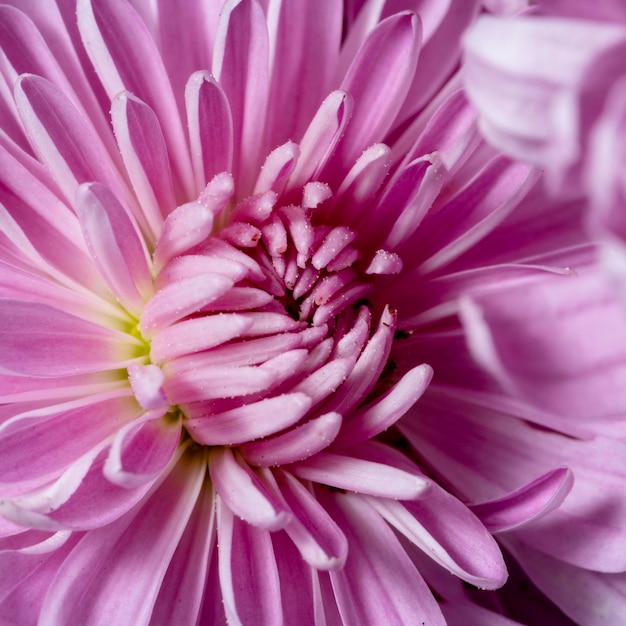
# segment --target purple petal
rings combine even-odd
[[[161,125],[179,185],[188,197],[193,197],[192,171],[184,132],[171,85],[156,45],[144,23],[131,5],[123,0],[108,0],[104,2],[93,2],[89,0],[79,0],[77,7],[78,27],[86,50],[111,100],[122,91],[129,91],[146,104],[155,112]]]
[[[485,526],[492,533],[502,532],[516,529],[544,516],[561,505],[572,488],[574,477],[571,471],[565,468],[560,468],[546,474],[501,498],[473,505],[469,508],[477,515]]]
[[[138,415],[138,408],[127,388],[106,393],[22,413],[3,423],[0,429],[0,473],[3,482],[25,481],[40,476],[53,476],[92,448],[106,439]]]
[[[392,531],[376,512],[358,497],[351,496],[329,495],[324,500],[324,505],[347,537],[349,544],[349,552],[344,569],[330,572],[333,590],[343,623],[376,626],[387,623],[415,625],[426,623],[436,626],[445,626],[445,621],[431,592]]]
[[[292,393],[266,398],[255,403],[239,406],[231,410],[196,418],[188,419],[185,424],[197,441],[206,445],[234,445],[274,434],[297,423],[307,412],[312,404],[309,397],[302,393]],[[228,395],[225,391],[224,398]]]
[[[262,144],[262,137],[268,97],[268,72],[269,54],[267,25],[261,6],[254,0],[228,0],[222,10],[215,44],[212,71],[227,97],[231,107],[234,139],[233,146],[234,173],[243,196],[252,191],[255,173],[260,165],[259,149]]]
[[[46,305],[15,300],[2,300],[0,308],[0,343],[3,347],[0,356],[0,367],[3,371],[42,377],[57,377],[118,368],[128,359],[133,358],[135,348],[131,337],[79,318]]]
[[[209,73],[204,71],[194,73],[190,77],[185,90],[186,109],[189,127],[189,138],[197,190],[202,189],[209,180],[219,173],[232,170],[233,148],[233,123],[228,99],[222,88]]]
[[[142,239],[124,209],[109,189],[100,183],[89,183],[80,186],[76,195],[76,209],[90,253],[112,291],[124,306],[136,315],[141,312],[145,299],[152,293],[152,282]]]
[[[153,111],[143,102],[128,92],[123,92],[114,98],[111,107],[111,118],[114,132],[127,171],[142,210],[136,217],[143,220],[141,225],[154,241],[160,233],[163,217],[176,206],[167,150],[158,119]]]
[[[219,562],[219,577],[225,611],[228,621],[243,626],[283,626],[282,616],[280,584],[274,551],[272,545],[270,533],[263,529],[257,528],[241,520],[232,513],[218,496],[217,501],[217,513]]]
[[[165,408],[157,411],[146,413],[142,419],[136,420],[120,429],[112,443],[109,455],[103,469],[105,477],[114,484],[127,488],[135,488],[152,481],[167,467],[179,443],[182,427],[180,419],[174,421],[164,416]]]
[[[144,624],[148,622],[164,576],[197,500],[204,477],[206,467],[198,456],[195,460],[184,458],[174,467],[166,479],[143,505],[131,511],[123,518],[114,523],[87,533],[58,570],[58,574],[49,589],[40,616],[41,624],[47,626],[64,622],[85,623],[104,626],[113,623]],[[111,603],[111,597],[124,597],[124,602]]]

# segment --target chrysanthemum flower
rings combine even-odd
[[[546,169],[546,187],[555,204],[574,203],[582,207],[578,220],[598,242],[600,255],[581,264],[570,281],[542,279],[530,290],[511,289],[473,301],[468,328],[475,355],[512,394],[586,428],[576,438],[589,437],[588,456],[576,472],[575,439],[557,444],[564,463],[574,469],[577,484],[562,510],[530,530],[514,533],[505,540],[528,576],[577,623],[591,626],[622,623],[626,611],[626,504],[623,491],[626,430],[626,317],[624,308],[626,288],[626,204],[624,159],[626,96],[626,14],[623,3],[609,0],[591,3],[544,0],[528,14],[511,19],[482,16],[466,36],[465,76],[468,93],[480,112],[479,126],[489,141],[511,156]],[[584,492],[597,495],[586,501]],[[525,309],[515,305],[524,299]]]
[[[479,10],[475,1],[416,3],[421,12],[398,11],[395,3],[366,2],[346,11],[337,0],[256,2],[80,0],[0,6],[1,91],[0,386],[1,570],[0,621],[13,624],[254,624],[508,624],[496,604],[489,609],[474,603],[462,584],[494,590],[506,580],[506,567],[494,535],[552,518],[573,484],[567,464],[607,476],[605,490],[614,487],[613,467],[596,466],[602,446],[582,439],[588,424],[532,409],[484,374],[480,339],[481,298],[530,284],[545,273],[562,280],[591,254],[575,217],[579,205],[548,205],[535,186],[537,171],[504,158],[482,142],[455,73],[461,34]],[[564,515],[574,519],[601,502],[585,477]],[[550,528],[540,527],[527,545],[559,544]],[[515,343],[514,316],[500,320],[514,352],[525,347]],[[470,330],[471,358],[461,318]]]

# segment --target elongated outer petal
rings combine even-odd
[[[142,210],[136,217],[145,221],[141,225],[154,242],[159,234],[163,216],[168,214],[176,205],[173,185],[166,145],[158,119],[150,107],[129,92],[122,92],[113,99],[111,107],[111,119],[116,138],[125,166]]]
[[[323,504],[348,539],[349,550],[344,569],[329,572],[333,590],[343,623],[371,626],[402,624],[408,626],[420,626],[427,624],[434,626],[445,626],[445,621],[431,592],[392,531],[375,510],[360,498],[347,495],[329,494],[322,498]]]
[[[620,623],[623,618],[623,607],[626,600],[626,573],[605,574],[576,567],[555,559],[517,542],[510,542],[509,547],[531,580],[567,615],[577,623],[592,626],[607,626]],[[572,593],[573,588],[577,593]]]
[[[268,8],[268,26],[270,30],[271,62],[271,83],[266,134],[269,149],[289,138],[298,140],[315,113],[315,109],[330,90],[341,41],[342,5],[332,0],[286,2],[270,2]],[[282,114],[295,93],[298,93],[298,104],[289,116]]]
[[[575,477],[573,487],[559,508],[525,526],[510,532],[526,544],[573,565],[605,572],[623,572],[626,568],[626,552],[623,538],[626,525],[626,508],[623,497],[625,444],[619,440],[599,435],[592,439],[582,440],[562,435],[556,432],[532,427],[522,421],[487,407],[459,401],[429,390],[419,402],[419,420],[407,419],[400,422],[400,429],[426,460],[468,501],[479,502],[501,497],[536,479],[538,474],[551,472],[555,466],[569,466]]]
[[[229,623],[238,624],[242,626],[283,626],[280,583],[274,550],[272,546],[270,533],[266,530],[250,525],[233,514],[233,513],[218,495],[216,499],[219,579],[226,615]]]
[[[195,626],[205,593],[205,586],[213,584],[208,578],[208,570],[216,546],[215,525],[215,494],[211,485],[204,484],[183,534],[170,563],[154,606],[149,626]]]
[[[386,499],[382,500],[369,499],[370,504],[394,527],[416,545],[431,558],[457,576],[477,587],[485,589],[495,589],[503,585],[507,577],[507,571],[499,547],[491,535],[476,516],[464,504],[437,485],[433,485],[427,498],[413,502],[399,502]]]
[[[109,392],[22,413],[4,422],[0,428],[0,476],[3,483],[24,481],[41,476],[53,476],[95,446],[106,439],[138,415],[138,407],[126,389]]]
[[[131,337],[66,313],[47,305],[2,298],[0,302],[0,370],[32,376],[55,377],[119,368],[124,361],[133,357],[134,348]]]
[[[79,187],[76,198],[76,209],[90,253],[112,291],[123,305],[136,316],[140,314],[145,300],[152,292],[152,282],[142,241],[126,212],[109,189],[100,183],[87,183]]]
[[[388,465],[343,455],[321,452],[316,455],[301,462],[295,463],[289,466],[289,470],[298,477],[315,482],[350,491],[384,497],[407,500],[418,498],[429,488],[430,482],[422,477]]]
[[[211,450],[209,458],[209,468],[212,480],[219,495],[224,504],[228,506],[230,510],[251,525],[270,530],[277,530],[284,527],[291,517],[291,514],[281,500],[275,495],[268,488],[248,466],[245,462],[236,457],[229,448],[216,449]]]
[[[116,520],[137,504],[145,495],[153,483],[147,483],[135,489],[126,489],[113,484],[104,476],[103,469],[109,446],[105,442],[95,447],[74,463],[55,481],[38,490],[0,502],[2,514],[22,525],[49,530],[60,530],[64,529],[81,530],[99,528]],[[93,498],[95,493],[99,494],[97,498]]]
[[[60,89],[41,77],[30,75],[23,75],[16,84],[15,89],[16,104],[30,141],[38,157],[50,170],[69,204],[73,204],[76,190],[79,184],[84,182],[97,181],[109,186],[119,199],[128,196],[127,188],[99,137]]]
[[[233,123],[229,101],[221,86],[216,81],[211,74],[204,70],[190,75],[185,91],[186,109],[189,127],[189,137],[196,187],[199,191],[218,173],[231,170],[233,155]]]
[[[531,287],[519,286],[468,301],[462,307],[469,347],[475,359],[510,390],[544,409],[586,421],[590,418],[613,419],[623,416],[626,409],[626,332],[622,305],[611,286],[594,271],[577,276],[547,276]]]
[[[181,420],[169,420],[164,417],[165,408],[156,411],[146,413],[143,418],[125,426],[118,432],[113,442],[106,462],[103,469],[105,476],[113,483],[126,488],[134,488],[154,480],[168,465],[179,443],[182,429]]]
[[[196,458],[182,458],[165,479],[141,507],[136,508],[115,523],[87,533],[76,548],[64,562],[49,590],[40,617],[41,625],[52,626],[61,623],[80,623],[107,626],[113,623],[143,626],[147,625],[169,563],[182,536],[198,497],[204,477],[206,467],[199,454]],[[110,602],[113,597],[125,598],[123,602]]]
[[[353,98],[344,91],[333,91],[323,101],[306,130],[300,142],[300,157],[290,178],[289,185],[294,188],[299,188],[310,180],[315,181],[341,138],[351,116],[353,105]]]
[[[331,160],[345,168],[351,166],[365,148],[384,139],[404,101],[415,71],[421,36],[421,25],[415,14],[405,12],[393,16],[381,22],[370,35],[357,55],[342,82],[340,88],[351,95],[354,100],[354,107],[351,121],[343,138],[339,156]]]
[[[276,474],[276,483],[280,488],[282,496],[290,507],[293,516],[284,529],[301,552],[302,558],[313,567],[320,570],[328,570],[341,568],[344,564],[348,551],[347,539],[332,518],[307,487],[289,473],[278,470]]]
[[[125,90],[129,91],[149,106],[156,114],[161,125],[179,187],[190,198],[193,194],[192,170],[180,116],[169,80],[156,45],[144,23],[130,3],[120,0],[101,2],[89,0],[79,0],[77,7],[78,27],[87,52],[110,98]]]
[[[251,192],[261,159],[260,153],[268,96],[269,47],[266,21],[261,7],[256,0],[227,0],[222,10],[215,44],[213,62],[213,73],[225,92],[231,107],[234,137],[233,172],[238,182],[238,189],[244,197]]]
[[[513,530],[542,517],[560,506],[571,490],[574,479],[573,473],[568,468],[560,468],[543,475],[530,483],[511,493],[501,498],[472,505],[469,507],[491,533],[495,533]]]

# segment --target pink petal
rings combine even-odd
[[[248,195],[252,190],[255,173],[260,165],[259,149],[262,144],[262,136],[268,96],[268,69],[269,55],[267,25],[261,6],[254,0],[227,0],[222,10],[215,44],[212,71],[227,97],[231,107],[233,126],[233,168],[241,195]]]
[[[54,476],[93,447],[105,440],[138,415],[138,407],[130,396],[128,388],[106,393],[22,413],[3,423],[0,427],[0,474],[4,483],[27,480],[41,476]]]
[[[2,300],[0,308],[0,343],[3,347],[0,356],[0,367],[3,371],[42,377],[57,377],[118,368],[128,359],[133,358],[135,346],[129,336],[63,312],[47,305],[15,300]]]
[[[170,562],[153,609],[150,621],[151,626],[196,626],[207,584],[208,570],[216,544],[215,527],[215,494],[211,487],[204,484],[180,541]]]
[[[498,545],[480,521],[464,504],[437,485],[434,485],[426,498],[412,502],[398,502],[386,499],[379,501],[371,498],[370,502],[380,515],[432,559],[452,573],[473,585],[482,589],[494,589],[503,585],[507,577],[507,571]]]
[[[517,543],[513,543],[515,556],[531,579],[567,615],[577,623],[592,626],[607,626],[611,624],[619,624],[623,617],[623,609],[626,598],[626,573],[605,574],[573,566]]]
[[[154,41],[144,23],[131,5],[121,0],[109,0],[105,3],[88,0],[79,0],[77,7],[78,26],[84,46],[111,100],[122,91],[130,91],[154,111],[159,120],[172,162],[178,185],[189,198],[193,196],[192,170],[181,121],[169,79]],[[141,73],[135,70],[142,67]]]
[[[354,445],[364,441],[371,439],[391,426],[405,414],[419,399],[429,384],[433,374],[432,369],[427,365],[421,365],[407,372],[397,384],[375,401],[366,405],[358,410],[345,420],[341,431],[334,443],[339,446]]]
[[[415,626],[426,623],[436,626],[444,626],[445,622],[435,599],[391,529],[368,504],[354,496],[329,495],[324,500],[324,505],[347,537],[349,544],[349,551],[344,569],[330,572],[332,586],[343,623],[367,626],[378,626],[382,624],[403,624]]]
[[[197,190],[202,189],[209,180],[219,173],[232,170],[233,146],[233,123],[228,99],[222,88],[207,71],[196,72],[190,76],[185,91],[186,109],[189,127],[189,138]]]
[[[24,75],[18,81],[15,88],[15,99],[17,107],[29,138],[39,159],[49,168],[69,203],[73,203],[76,190],[79,184],[96,180],[110,187],[118,198],[127,197],[126,187],[100,138],[58,87],[38,76]]]
[[[196,418],[188,419],[185,423],[195,440],[206,445],[235,445],[274,434],[297,423],[307,412],[312,404],[310,398],[302,393],[291,393],[268,398],[219,413]],[[224,391],[223,397],[227,396],[229,392]]]
[[[574,477],[571,471],[565,468],[560,468],[546,474],[501,498],[473,505],[469,508],[477,515],[485,526],[492,533],[502,532],[516,529],[544,516],[561,505],[572,488]]]
[[[255,527],[241,520],[232,513],[219,496],[217,502],[217,517],[219,562],[219,577],[225,611],[228,621],[243,626],[283,626],[280,586],[275,556],[269,531]]]
[[[330,93],[322,103],[311,121],[300,142],[300,158],[290,178],[290,187],[299,188],[307,182],[318,178],[321,171],[333,152],[335,147],[341,138],[351,115],[353,101],[350,95],[342,91],[335,91]]]
[[[301,425],[282,434],[255,442],[244,443],[241,449],[243,455],[250,464],[258,466],[280,466],[302,460],[317,453],[328,446],[333,440],[341,428],[341,416],[336,413],[328,413],[310,420]]]
[[[341,88],[352,96],[355,104],[351,121],[342,140],[340,164],[350,167],[365,148],[382,139],[391,126],[404,101],[414,74],[421,37],[421,24],[414,14],[407,12],[397,14],[381,22],[370,34],[355,58],[342,81]]]
[[[167,150],[158,119],[150,107],[128,92],[122,92],[114,98],[111,107],[111,118],[114,132],[125,166],[142,209],[137,218],[143,218],[146,224],[140,222],[142,227],[151,235],[152,241],[156,240],[161,228],[163,216],[168,214],[176,204]]]
[[[136,315],[140,314],[145,299],[152,293],[152,283],[142,239],[126,212],[109,189],[100,183],[89,183],[80,186],[76,195],[76,209],[87,245],[94,260],[112,291],[124,306]]]
[[[141,506],[131,511],[117,522],[87,533],[68,558],[64,561],[48,591],[40,617],[42,625],[74,622],[104,626],[113,623],[144,624],[148,622],[169,563],[182,536],[195,504],[204,478],[205,466],[200,458],[181,459],[151,497]],[[124,597],[124,602],[110,603],[112,597]]]
[[[563,277],[546,276],[530,287],[515,286],[505,291],[477,297],[476,301],[467,301],[462,307],[470,350],[476,360],[510,390],[546,410],[586,421],[592,417],[610,419],[623,415],[626,404],[626,335],[622,305],[603,278],[592,272],[584,275]]]
[[[342,489],[382,497],[407,500],[421,497],[430,485],[430,481],[419,475],[381,463],[348,456],[323,452],[305,460],[289,466],[289,471],[300,478]]]
[[[293,516],[284,529],[299,549],[303,559],[313,567],[320,570],[340,569],[344,565],[348,550],[348,545],[345,536],[323,506],[302,483],[287,472],[278,471],[275,476],[282,495],[292,511]]]
[[[165,408],[147,413],[139,420],[125,426],[119,430],[113,442],[103,470],[105,477],[113,483],[126,488],[136,488],[157,478],[168,465],[180,441],[182,427],[180,418],[176,420],[164,416]]]

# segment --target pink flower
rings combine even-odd
[[[516,557],[523,547],[548,560],[569,549],[583,562],[597,547],[596,531],[610,523],[585,511],[611,503],[624,472],[601,457],[618,458],[584,411],[565,420],[554,405],[541,412],[519,398],[519,380],[495,382],[487,373],[509,357],[526,373],[544,356],[528,352],[518,337],[546,316],[542,300],[527,302],[519,292],[545,279],[567,290],[573,265],[584,270],[595,257],[579,224],[580,203],[556,205],[543,197],[536,170],[503,157],[483,142],[456,73],[462,33],[478,12],[478,1],[425,2],[419,14],[376,2],[317,1],[138,2],[78,0],[77,12],[71,2],[0,6],[3,86],[1,104],[0,407],[0,619],[7,624],[381,624],[510,623],[499,605],[480,606],[462,584],[496,590],[508,575],[495,533]],[[582,473],[574,487],[569,466]]]
[[[599,258],[577,268],[577,276],[569,282],[543,278],[530,290],[510,289],[473,300],[465,311],[468,336],[473,355],[513,394],[576,425],[584,425],[584,431],[570,434],[580,440],[588,438],[586,458],[578,457],[576,438],[558,443],[558,456],[574,471],[576,484],[562,509],[532,528],[511,535],[505,541],[530,579],[579,625],[620,624],[626,609],[626,556],[623,539],[626,528],[626,500],[622,492],[626,433],[626,319],[624,308],[626,289],[626,205],[623,151],[626,104],[626,14],[623,3],[607,0],[595,3],[544,1],[529,15],[512,19],[481,17],[465,36],[465,79],[469,96],[479,110],[479,125],[488,140],[509,155],[545,168],[547,187],[556,207],[574,203],[582,209],[578,218],[599,246]],[[583,494],[593,494],[594,505]]]

